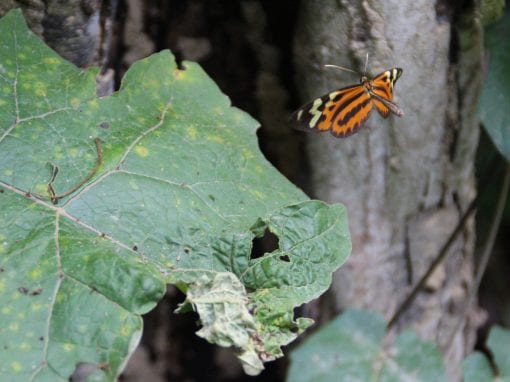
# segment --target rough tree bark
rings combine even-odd
[[[404,118],[390,117],[388,123],[374,113],[362,131],[346,140],[336,139],[327,134],[309,136],[307,150],[312,171],[312,185],[316,197],[327,201],[344,203],[348,210],[353,246],[352,256],[335,276],[332,290],[323,306],[333,306],[333,314],[348,306],[376,309],[389,319],[447,240],[464,211],[475,196],[474,160],[478,137],[478,123],[475,114],[481,79],[482,30],[476,17],[475,5],[468,2],[461,7],[446,2],[381,0],[349,1],[322,0],[314,2],[302,2],[295,42],[295,59],[304,101],[355,81],[350,74],[322,70],[322,64],[335,64],[362,70],[365,54],[369,52],[369,72],[375,74],[395,66],[403,67],[403,74],[395,87],[396,101],[405,113]],[[412,325],[422,337],[437,341],[445,353],[448,372],[453,381],[459,378],[458,366],[466,351],[472,349],[477,324],[473,316],[459,316],[473,278],[472,261],[474,238],[473,221],[470,221],[451,249],[446,260],[433,274],[426,289],[399,322],[398,327]],[[456,334],[452,332],[460,319],[463,329]]]
[[[101,4],[100,0],[73,0],[69,1],[47,0],[6,0],[0,6],[0,15],[4,15],[8,10],[18,7],[22,8],[28,24],[33,31],[45,40],[47,44],[65,58],[80,67],[85,67],[94,62],[100,62],[99,51],[103,35],[100,17]]]

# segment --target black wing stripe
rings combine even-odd
[[[339,114],[343,111],[347,110],[348,106],[349,106],[353,103],[360,97],[364,94],[365,90],[363,86],[357,85],[357,87],[360,87],[361,92],[355,94],[347,99],[343,102],[336,108],[335,112],[331,118],[331,121],[335,121],[338,117]]]

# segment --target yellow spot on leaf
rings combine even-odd
[[[4,106],[7,102],[3,99],[0,99],[0,107]]]
[[[47,194],[47,184],[38,183],[34,188],[34,189],[36,193],[44,195]]]
[[[71,157],[77,157],[78,153],[78,149],[74,148],[70,148],[68,151],[68,152]]]
[[[4,306],[2,309],[2,314],[7,315],[11,313],[12,312],[12,308],[9,306]]]
[[[70,343],[64,343],[63,347],[65,351],[70,352],[74,350],[75,346],[74,344]]]
[[[28,343],[24,342],[19,345],[19,349],[26,352],[27,351],[31,349],[31,347]]]
[[[252,151],[246,148],[243,148],[242,150],[242,154],[243,158],[249,160],[254,158],[254,155]]]
[[[122,336],[126,336],[126,337],[130,335],[131,334],[131,330],[130,326],[124,325],[122,327],[121,325],[120,333]]]
[[[54,158],[57,159],[62,159],[63,157],[63,155],[62,150],[60,146],[55,146],[54,153]]]
[[[7,176],[12,176],[13,174],[13,173],[12,169],[7,169],[4,171],[4,175]]]
[[[28,275],[31,280],[35,280],[39,279],[42,275],[42,273],[41,269],[37,268],[36,268],[31,271],[30,271]]]
[[[31,304],[31,310],[35,312],[40,311],[43,307],[43,305],[39,302],[35,302]]]
[[[89,101],[89,106],[92,108],[97,109],[99,106],[97,99],[92,99],[94,100]]]
[[[19,326],[15,321],[13,324],[12,322],[9,326],[9,329],[12,331],[18,331],[19,327]]]
[[[6,285],[5,281],[4,280],[0,280],[0,294],[5,291]]]
[[[71,106],[75,108],[76,108],[80,105],[81,101],[77,98],[72,98],[70,102]]]
[[[137,145],[134,149],[135,153],[139,155],[141,157],[147,157],[148,155],[148,149],[145,147],[141,145]]]
[[[185,76],[186,72],[187,71],[176,69],[173,71],[173,75],[176,80],[181,80]]]
[[[186,129],[187,135],[189,139],[194,140],[197,138],[197,129],[193,126],[191,126]]]
[[[211,142],[219,143],[220,144],[224,143],[224,139],[222,137],[215,135],[208,135],[206,139]]]
[[[17,373],[21,372],[22,370],[22,365],[18,362],[16,361],[12,361],[10,365],[12,370]]]
[[[43,59],[43,62],[50,65],[54,65],[59,63],[59,60],[55,57],[47,57]]]
[[[38,88],[40,89],[36,89],[35,92],[36,95],[41,97],[45,97],[47,94],[45,89]]]
[[[5,248],[4,244],[2,243],[0,243],[0,254],[5,252],[6,251]]]

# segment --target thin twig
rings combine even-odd
[[[390,320],[387,325],[387,330],[393,327],[400,317],[408,308],[414,300],[417,294],[422,290],[428,279],[444,259],[455,240],[462,231],[467,220],[475,210],[476,203],[478,199],[478,196],[473,199],[461,218],[458,223],[455,229],[450,236],[448,240],[441,249],[438,255],[431,264],[426,273],[421,278],[410,294],[399,307]]]
[[[465,317],[473,302],[479,288],[483,276],[487,267],[501,221],[509,191],[510,185],[510,164],[507,164],[497,203],[495,212],[490,226],[488,235],[483,248],[474,282],[470,288],[467,300],[463,307],[462,312],[456,325],[450,336],[448,343],[452,343],[453,339],[460,328]]]
[[[448,240],[441,249],[439,253],[429,267],[426,273],[421,277],[419,281],[413,289],[410,294],[398,308],[389,321],[386,328],[388,330],[394,326],[403,313],[407,310],[418,294],[423,288],[428,279],[447,255],[449,249],[457,237],[461,232],[467,220],[475,210],[480,194],[483,194],[490,179],[494,179],[494,175],[492,177],[485,173],[484,179],[478,183],[482,185],[477,195],[471,202],[459,221],[455,229],[450,236]],[[488,168],[493,169],[497,167],[494,163],[498,160],[494,157],[493,157]],[[495,173],[491,171],[492,176]]]

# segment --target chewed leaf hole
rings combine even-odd
[[[279,240],[277,236],[266,228],[263,235],[260,237],[255,237],[253,240],[253,244],[252,248],[251,259],[256,259],[262,257],[265,253],[269,253],[274,251],[279,248]]]
[[[288,255],[283,255],[279,257],[279,259],[285,262],[290,262],[290,259]]]

